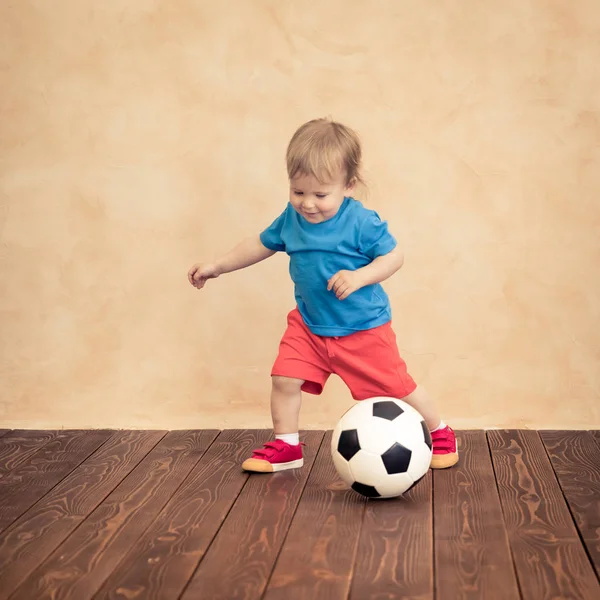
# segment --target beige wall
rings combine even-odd
[[[406,267],[388,283],[401,350],[415,378],[438,398],[445,420],[458,427],[600,427],[600,12],[597,0],[570,0],[370,1],[281,2],[274,0],[143,0],[94,2],[90,0],[0,2],[0,103],[1,285],[0,427],[268,427],[269,371],[293,298],[284,255],[221,279],[198,293],[185,280],[188,267],[263,229],[284,207],[287,195],[283,156],[290,134],[304,120],[329,114],[356,128],[363,136],[370,193],[367,203],[387,219],[406,251]],[[330,427],[351,402],[340,380],[332,380],[323,397],[305,396],[302,427]]]

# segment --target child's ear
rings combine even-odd
[[[350,191],[354,190],[355,187],[357,182],[355,177],[353,177],[347,182],[346,186],[346,190]]]

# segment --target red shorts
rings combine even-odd
[[[390,323],[371,329],[340,337],[322,337],[314,334],[308,329],[297,308],[288,314],[288,327],[280,343],[279,354],[272,368],[271,376],[281,376],[304,380],[303,391],[317,395],[321,394],[327,380],[332,373],[336,374],[346,383],[355,401],[379,396],[403,398],[415,390],[416,384],[407,371],[406,365],[399,354],[395,335]]]

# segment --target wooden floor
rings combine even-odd
[[[368,501],[344,487],[335,474],[329,451],[330,432],[303,432],[307,458],[305,468],[276,475],[246,475],[238,466],[251,450],[268,439],[268,431],[0,431],[0,599],[218,599],[350,599],[359,600],[404,598],[433,599],[600,599],[600,431],[459,431],[461,462],[453,469],[428,474],[404,499]]]

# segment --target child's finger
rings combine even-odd
[[[335,275],[331,277],[328,283],[328,285],[327,290],[330,291],[333,289],[334,289],[335,284],[337,281],[339,277],[339,273],[336,273]]]
[[[340,300],[344,300],[352,294],[355,290],[354,286],[348,285],[344,290],[343,294],[341,295]]]

